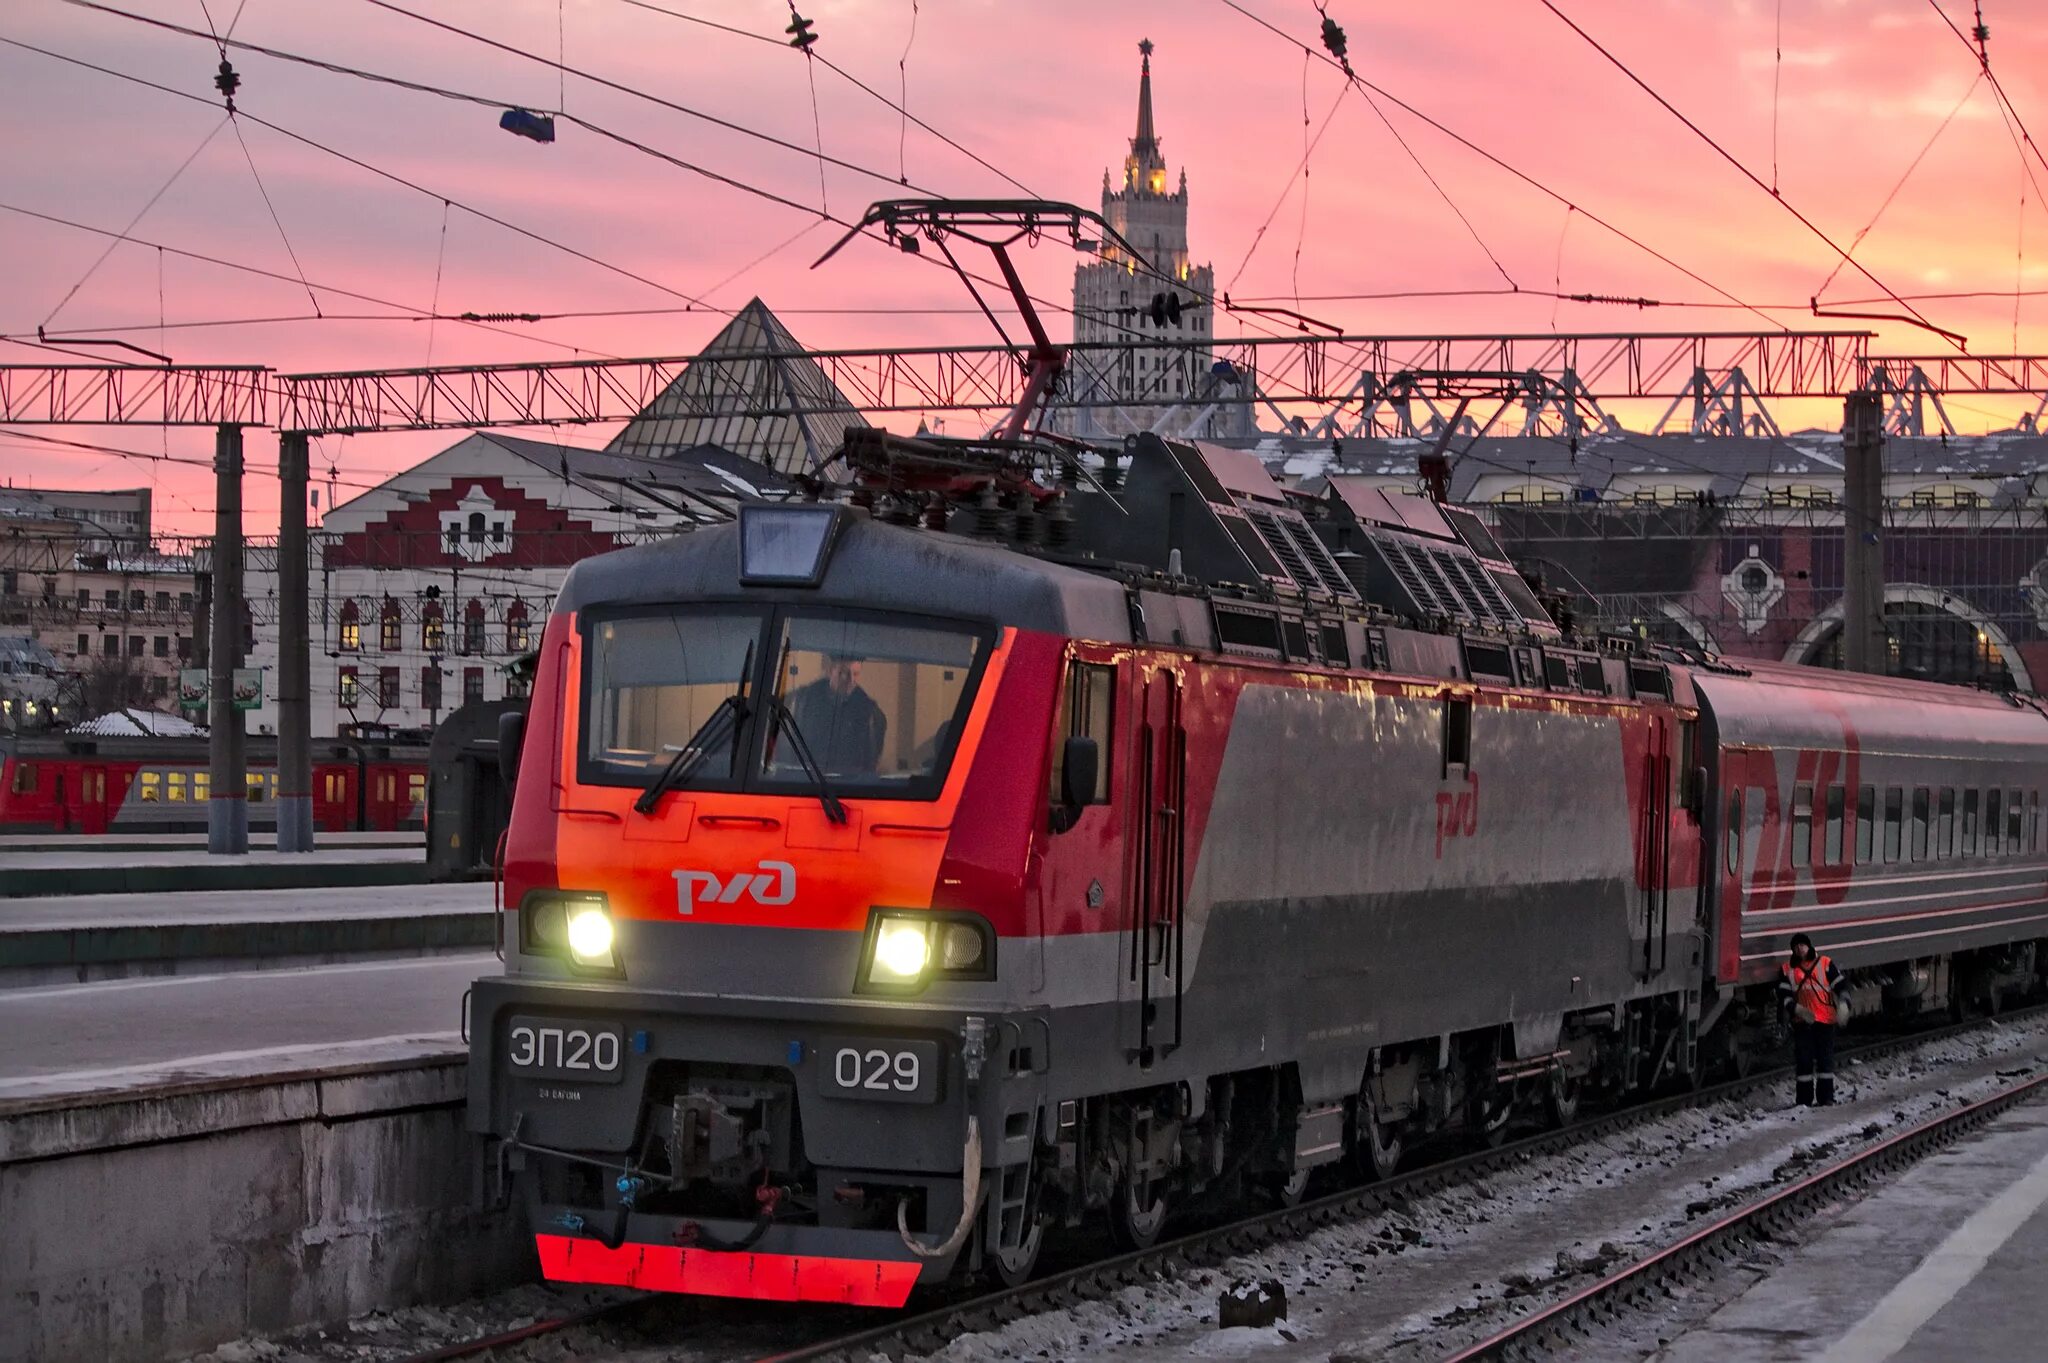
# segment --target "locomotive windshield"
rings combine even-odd
[[[646,785],[694,738],[705,749],[676,788],[807,792],[814,786],[800,759],[798,736],[837,794],[929,799],[937,794],[986,649],[986,636],[974,628],[885,616],[737,608],[686,609],[601,620],[590,628],[582,779],[599,783]],[[708,722],[744,685],[752,698],[741,725]]]

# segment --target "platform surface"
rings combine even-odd
[[[395,915],[436,915],[490,912],[494,889],[487,881],[390,887],[322,887],[220,891],[191,891],[0,898],[0,933],[95,927],[155,926],[194,923],[255,923],[294,920],[382,919]]]
[[[284,970],[159,977],[0,991],[0,1107],[23,1100],[91,1099],[168,1084],[256,1076],[319,1065],[343,1066],[439,1054],[459,1054],[462,998],[474,979],[501,969],[489,951],[425,958]]]
[[[2048,1358],[2048,1105],[2036,1100],[2004,1114],[1979,1133],[1919,1163],[1794,1248],[1754,1285],[1654,1356],[1661,1363],[1911,1363]]]

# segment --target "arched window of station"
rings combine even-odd
[[[1995,689],[2032,690],[2034,683],[2007,635],[1996,622],[1953,593],[1914,584],[1887,585],[1884,612],[1886,631],[1886,674],[1953,684],[1983,685]],[[1843,604],[1838,601],[1805,628],[1787,651],[1785,661],[1841,668]]]
[[[515,656],[526,652],[531,646],[529,609],[523,601],[515,599],[507,608],[505,618],[505,652]]]
[[[462,651],[467,654],[482,654],[487,651],[485,607],[480,599],[472,598],[465,605],[463,615]]]
[[[440,600],[428,600],[423,604],[421,618],[421,648],[429,654],[437,654],[445,651],[445,612]]]
[[[383,599],[380,611],[380,650],[386,652],[398,651],[402,646],[402,616],[401,609],[395,600],[388,596]]]
[[[341,652],[357,652],[361,650],[361,610],[353,598],[344,601],[339,611],[337,646]]]

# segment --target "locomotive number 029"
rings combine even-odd
[[[818,1054],[822,1062],[819,1085],[829,1096],[898,1102],[933,1103],[939,1097],[937,1043],[853,1038],[827,1038],[819,1045]]]
[[[622,1079],[623,1036],[618,1029],[566,1020],[513,1017],[507,1027],[505,1056],[512,1071],[524,1075],[614,1084]]]

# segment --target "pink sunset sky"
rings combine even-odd
[[[185,362],[259,363],[293,371],[693,352],[723,323],[716,310],[552,320],[505,335],[407,313],[682,309],[680,293],[732,310],[757,293],[813,347],[992,340],[952,276],[865,241],[809,269],[840,232],[815,210],[853,219],[870,200],[922,190],[964,197],[1021,192],[830,71],[778,45],[790,10],[767,0],[651,0],[776,42],[755,41],[619,0],[393,0],[410,9],[694,109],[876,171],[819,170],[816,160],[484,46],[362,0],[119,0],[118,8],[349,66],[583,118],[798,205],[760,199],[564,123],[549,147],[501,132],[496,110],[235,51],[240,108],[424,187],[419,193],[246,121],[240,129],[297,266],[212,91],[213,44],[56,0],[14,0],[0,16],[3,37],[213,99],[213,108],[0,43],[0,335],[117,335]],[[799,0],[820,35],[817,51],[981,157],[1040,196],[1096,206],[1104,167],[1120,165],[1134,120],[1139,38],[1153,39],[1156,113],[1168,165],[1189,175],[1193,251],[1237,300],[1508,287],[1359,93],[1344,94],[1303,178],[1304,106],[1314,132],[1345,88],[1341,74],[1217,0]],[[1894,291],[1930,297],[1914,305],[1985,355],[2048,350],[2048,302],[2015,294],[2048,287],[2048,219],[1976,60],[1926,0],[1558,0],[1560,7],[1768,182],[1838,241],[1852,242],[1924,147],[1926,154],[1854,254]],[[1329,0],[1359,73],[1787,326],[1826,327],[1803,311],[1837,260],[1819,240],[1592,50],[1538,0],[1415,6]],[[1389,104],[1381,107],[1521,288],[1724,303],[1726,299],[1606,233]],[[1459,299],[1317,299],[1301,308],[1356,333],[1751,330],[1763,320],[1730,307],[1638,309],[1497,296]],[[33,444],[0,432],[0,463],[17,485],[156,486],[161,530],[208,530],[211,480],[201,468]],[[1991,63],[2027,127],[2048,138],[2048,11],[1990,0]],[[133,237],[391,300],[397,309],[318,291],[322,313],[396,318],[179,326],[311,313],[305,288],[125,243],[84,278],[110,240],[11,209],[121,230],[190,155],[191,163],[134,226]],[[338,466],[344,495],[456,439],[443,433],[320,441],[315,478]],[[50,434],[153,453],[209,455],[209,432],[90,428]],[[1074,255],[1051,242],[1026,255],[1026,280],[1043,299],[1069,301]],[[1309,0],[1242,0],[1280,30],[1313,43],[1320,18]],[[653,281],[637,282],[452,208],[447,196]],[[1967,430],[2009,425],[2017,404],[1966,398],[1950,411]],[[1879,325],[1882,349],[1939,354],[1947,343],[1909,327]],[[275,528],[275,490],[258,476],[247,489],[251,532]],[[1846,268],[1823,300],[1868,300],[1878,291]],[[0,363],[39,363],[37,349],[0,343]],[[251,464],[274,462],[274,437],[253,431]],[[1835,411],[1780,410],[1794,424],[1831,424]],[[1975,22],[1964,0],[1939,0],[1960,29]],[[585,428],[561,438],[599,444],[609,431]]]

